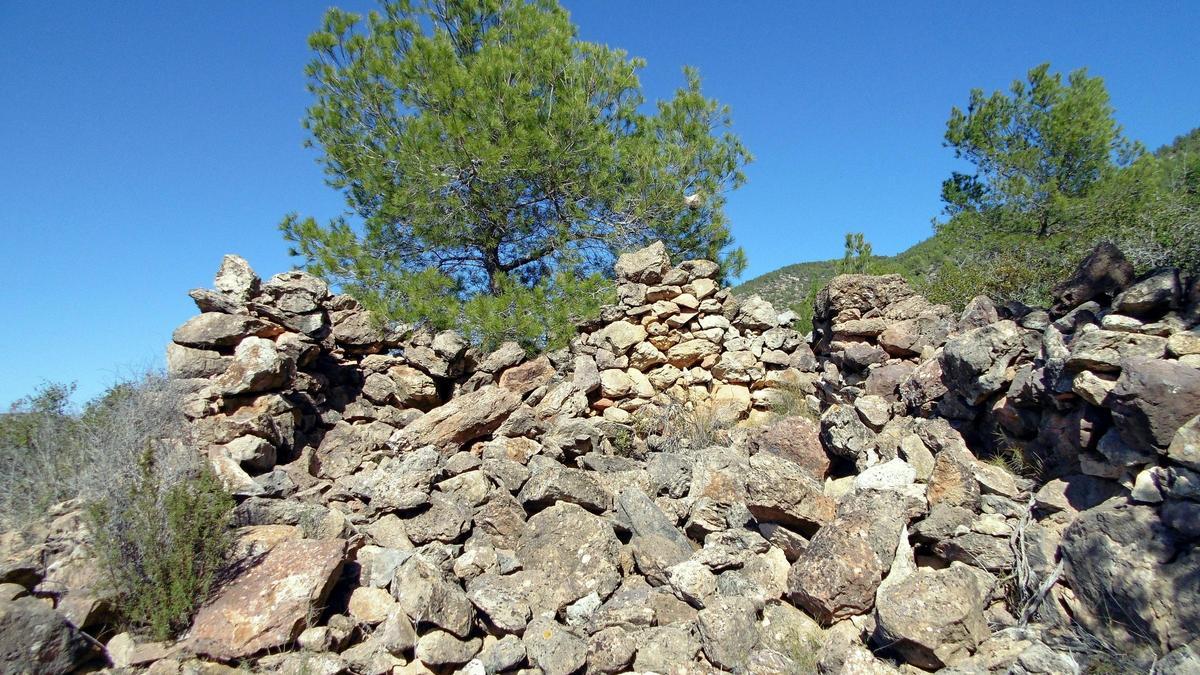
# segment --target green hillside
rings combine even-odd
[[[1200,129],[1195,129],[1151,153],[1147,153],[1100,181],[1089,193],[1063,202],[1060,226],[1045,236],[1030,236],[1028,215],[999,209],[988,212],[963,212],[938,225],[935,234],[896,255],[872,257],[867,270],[875,274],[899,273],[932,300],[958,306],[980,291],[998,300],[1015,300],[1032,304],[1047,304],[1050,290],[1099,241],[1114,241],[1141,271],[1165,264],[1191,270],[1200,269]],[[757,294],[780,308],[790,308],[798,313],[802,331],[808,328],[816,292],[839,271],[842,260],[798,262],[748,280],[732,290],[739,296]]]

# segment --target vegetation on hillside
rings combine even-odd
[[[52,511],[51,506],[71,500],[84,511],[90,532],[89,545],[119,602],[115,603],[128,627],[147,629],[157,640],[169,637],[187,626],[195,609],[206,598],[229,545],[233,499],[222,489],[199,448],[191,440],[190,427],[181,410],[182,391],[161,375],[153,374],[118,384],[76,412],[69,404],[72,385],[48,384],[14,404],[9,412],[0,416],[0,528],[18,531]]]
[[[1151,153],[1123,137],[1101,79],[1076,70],[1065,79],[1042,64],[1014,83],[1009,93],[972,91],[966,111],[954,108],[947,123],[946,144],[975,167],[975,174],[956,172],[942,184],[945,220],[935,223],[935,235],[893,257],[872,257],[864,268],[871,273],[900,273],[931,299],[960,307],[979,293],[997,300],[1048,305],[1051,291],[1099,241],[1115,242],[1141,272],[1164,265],[1200,271],[1200,128]],[[795,309],[803,318],[811,317],[812,290],[846,267],[843,260],[792,265],[749,281],[734,290],[740,294],[758,293],[777,304]]]
[[[619,252],[662,239],[675,259],[706,258],[721,262],[724,273],[736,275],[745,266],[742,251],[733,247],[724,212],[724,193],[741,185],[749,153],[731,132],[730,109],[703,95],[698,72],[685,68],[683,86],[648,112],[637,74],[645,62],[609,46],[581,41],[565,10],[553,0],[388,0],[364,18],[333,8],[308,42],[316,55],[306,70],[315,100],[305,121],[331,186],[341,191],[361,227],[341,218],[325,225],[290,214],[280,227],[307,269],[341,285],[381,317],[458,328],[487,346],[512,338],[530,347],[562,346],[573,331],[571,320],[595,313],[606,296],[612,261]]]

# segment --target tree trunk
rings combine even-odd
[[[485,271],[488,277],[488,291],[490,295],[495,296],[500,295],[500,275],[502,272],[498,246],[485,249],[484,254],[484,265]]]

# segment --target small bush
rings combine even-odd
[[[774,388],[780,393],[771,401],[770,410],[773,415],[780,417],[803,417],[815,422],[819,420],[819,414],[810,407],[807,393],[799,386],[788,384],[783,384]]]
[[[658,431],[660,437],[659,446],[665,448],[686,447],[697,450],[716,445],[722,445],[728,443],[728,430],[736,423],[727,412],[710,401],[704,400],[699,402],[673,401],[665,406],[659,419],[660,423]]]
[[[188,475],[172,475],[158,467],[154,450],[146,450],[137,480],[125,487],[123,499],[93,502],[88,508],[89,521],[94,531],[93,548],[121,599],[120,607],[126,619],[133,625],[147,627],[155,639],[166,639],[186,628],[194,611],[207,596],[231,543],[229,524],[234,502],[222,489],[217,478],[207,466],[198,463]]]
[[[181,412],[181,391],[162,377],[153,376],[114,388],[100,400],[90,405],[82,417],[81,442],[107,450],[108,457],[97,462],[110,479],[102,481],[95,474],[83,484],[95,552],[121,599],[120,606],[129,625],[147,627],[156,639],[166,639],[186,627],[194,610],[206,598],[231,542],[230,523],[234,504],[195,445],[188,424]]]
[[[79,493],[78,477],[85,459],[76,440],[79,422],[70,409],[70,397],[75,387],[69,384],[47,383],[38,388],[36,392],[15,402],[8,413],[0,414],[0,527],[18,531],[31,521],[44,514],[50,506],[71,498]]]
[[[204,600],[230,543],[229,525],[233,504],[196,446],[181,407],[183,391],[160,374],[150,374],[118,384],[76,413],[68,404],[72,386],[47,385],[17,404],[9,414],[0,416],[0,525],[21,530],[53,504],[77,497],[85,506],[95,555],[120,598],[118,605],[131,627],[146,626],[156,638],[166,638],[186,626],[194,609]]]

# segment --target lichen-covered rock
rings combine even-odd
[[[547,675],[569,675],[581,669],[587,659],[588,645],[584,639],[569,629],[548,618],[539,618],[531,622],[525,630],[523,640],[529,661]]]
[[[993,393],[1002,389],[1008,382],[1007,370],[1024,346],[1020,329],[1014,322],[1006,320],[978,328],[956,336],[947,341],[941,357],[942,370],[948,387],[956,392],[972,404],[977,404]]]
[[[655,284],[660,282],[670,266],[670,260],[662,241],[657,241],[644,248],[623,254],[618,259],[615,266],[617,280],[634,283]]]
[[[9,600],[0,600],[0,671],[7,673],[44,673],[57,675],[75,672],[97,656],[95,645],[64,617],[39,599],[27,596]]]
[[[567,605],[593,592],[608,596],[620,583],[619,559],[620,543],[610,525],[603,519],[574,504],[558,503],[536,514],[529,519],[517,543],[516,554],[524,569],[537,575],[538,585],[529,595],[530,607],[540,611],[557,612]]]
[[[278,543],[226,585],[217,590],[212,600],[198,611],[185,641],[188,650],[222,660],[239,659],[289,644],[298,636],[314,609],[322,606],[343,565],[345,543],[339,540],[286,540]]]
[[[835,518],[816,533],[805,550],[792,565],[788,578],[789,598],[826,626],[842,618],[864,614],[873,608],[875,592],[891,565],[900,532],[907,524],[903,497],[897,492],[864,490],[849,495],[839,506]]]
[[[1135,449],[1167,448],[1174,439],[1176,432],[1200,410],[1200,370],[1170,361],[1140,358],[1127,361],[1108,401],[1122,438]]]
[[[990,634],[983,612],[991,589],[984,581],[985,576],[973,571],[966,565],[956,563],[945,569],[918,568],[908,576],[880,588],[876,601],[875,614],[877,622],[876,642],[898,651],[907,662],[922,668],[934,669],[953,664],[971,654]]]
[[[1071,588],[1077,601],[1072,606],[1073,614],[1088,630],[1116,644],[1131,647],[1151,639],[1160,649],[1168,650],[1195,642],[1200,636],[1200,585],[1194,583],[1200,572],[1200,552],[1193,543],[1188,543],[1163,522],[1153,507],[1112,500],[1079,514],[1063,534],[1060,551],[1064,565],[1064,578]]]

